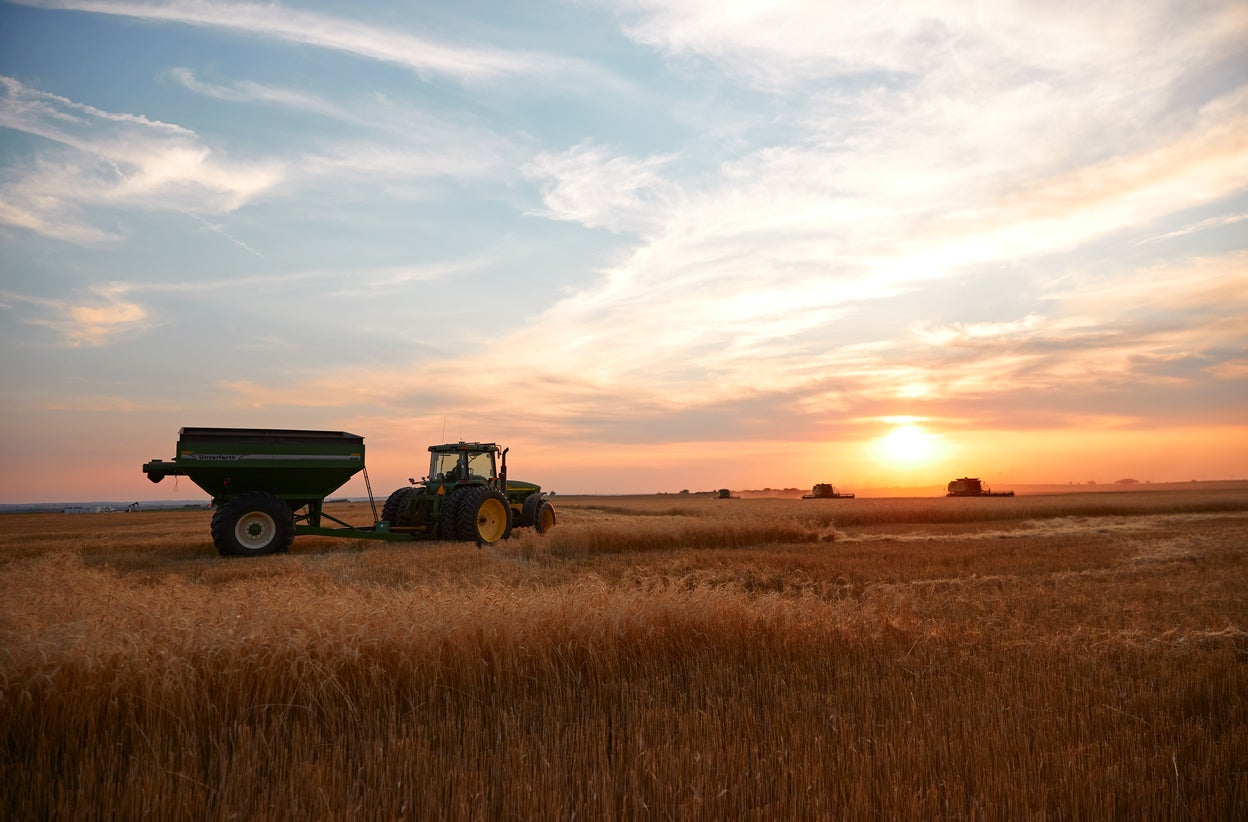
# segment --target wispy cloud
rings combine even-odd
[[[109,285],[92,287],[88,294],[79,299],[67,300],[29,296],[6,291],[0,293],[0,298],[11,311],[16,304],[22,306],[22,320],[29,324],[46,328],[55,333],[59,344],[72,348],[105,346],[121,338],[135,336],[150,327],[153,319],[142,305],[124,298],[125,289]]]
[[[441,76],[468,82],[485,81],[509,76],[560,73],[593,70],[580,62],[555,56],[483,46],[449,44],[442,38],[425,37],[347,17],[327,15],[276,3],[244,3],[207,0],[177,0],[153,3],[106,0],[18,0],[29,5],[135,18],[145,20],[230,30],[246,36],[270,38],[344,52],[408,68],[423,77]]]
[[[613,231],[640,230],[657,226],[672,212],[679,209],[679,191],[676,185],[662,176],[661,170],[671,157],[649,157],[638,159],[613,154],[605,147],[583,143],[561,153],[541,153],[523,168],[526,175],[541,181],[546,216],[556,219],[575,221],[592,228],[603,227]]]
[[[794,438],[838,438],[861,434],[848,421],[896,417],[901,408],[948,428],[1051,425],[1076,417],[1122,421],[1144,410],[1118,399],[1145,388],[1196,389],[1209,375],[1224,380],[1242,379],[1242,331],[1235,320],[1248,312],[1248,290],[1228,284],[1214,291],[1201,288],[1242,267],[1242,254],[1181,267],[1123,273],[1121,279],[1145,283],[1137,290],[1124,290],[1115,310],[1092,310],[1074,294],[1050,301],[1051,318],[1032,313],[1013,320],[976,323],[922,324],[875,336],[871,342],[828,346],[821,335],[808,347],[790,336],[757,334],[749,345],[732,345],[733,332],[716,337],[698,322],[690,332],[667,310],[655,309],[656,320],[646,323],[621,309],[603,319],[578,314],[576,300],[554,306],[547,314],[479,352],[436,361],[393,363],[372,378],[359,368],[293,385],[233,382],[226,386],[255,407],[311,404],[325,408],[367,407],[399,413],[404,407],[433,406],[455,417],[480,417],[479,374],[491,372],[491,387],[507,401],[498,410],[518,437],[559,429],[571,436],[626,442],[642,430],[651,441],[728,437],[754,438],[781,429]],[[1175,316],[1159,318],[1150,313],[1147,283],[1186,282],[1188,297],[1173,305]],[[1168,412],[1171,418],[1191,421],[1225,414],[1192,395]],[[517,351],[535,351],[520,369],[497,369]],[[1027,408],[1014,407],[1025,396]]]
[[[369,185],[431,177],[479,179],[501,176],[517,163],[521,150],[511,140],[478,123],[447,120],[425,111],[399,104],[379,93],[337,102],[304,90],[242,81],[227,84],[206,82],[190,69],[180,67],[170,73],[177,82],[192,92],[227,102],[279,108],[323,117],[344,125],[359,137],[319,139],[314,147],[291,159],[292,171],[308,179],[331,178],[369,181]]]
[[[1170,239],[1198,234],[1205,231],[1221,228],[1239,223],[1248,220],[1248,214],[1235,214],[1210,218],[1187,224],[1175,230],[1147,237],[1136,242],[1137,246]]]
[[[224,159],[185,128],[136,115],[107,112],[29,87],[10,77],[0,77],[0,125],[47,141],[28,166],[9,168],[8,178],[0,184],[0,219],[45,235],[76,242],[100,242],[116,239],[117,233],[96,227],[83,213],[86,207],[97,206],[209,214],[231,212],[280,183],[284,172],[279,162],[239,163]]]
[[[170,70],[170,76],[179,84],[193,92],[213,99],[236,103],[256,103],[276,106],[320,115],[341,121],[354,121],[356,117],[344,107],[332,103],[317,95],[292,89],[272,86],[250,81],[240,81],[229,85],[206,82],[199,78],[193,70],[185,67],[178,67]]]

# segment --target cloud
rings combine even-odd
[[[426,78],[440,76],[466,82],[482,82],[510,76],[541,74],[557,75],[593,71],[593,67],[562,57],[490,47],[448,44],[442,39],[416,36],[381,24],[373,25],[351,18],[321,14],[275,3],[214,2],[210,0],[176,0],[164,3],[118,2],[111,0],[18,0],[38,7],[71,10],[234,31],[248,36],[268,38],[334,50],[407,68]]]
[[[1235,224],[1248,220],[1248,214],[1243,213],[1214,217],[1184,225],[1174,230],[1144,238],[1136,242],[1138,245],[1197,234],[1209,230],[1216,229]]]
[[[189,69],[179,67],[170,73],[177,82],[194,93],[229,102],[287,109],[330,119],[366,136],[343,139],[324,139],[290,163],[305,182],[318,179],[365,181],[374,186],[379,181],[393,190],[404,181],[424,178],[493,179],[505,174],[517,164],[518,148],[509,140],[478,123],[444,119],[422,110],[407,108],[378,93],[337,103],[299,89],[266,85],[248,81],[225,84],[205,82]]]
[[[124,338],[133,337],[150,327],[152,319],[147,310],[140,304],[123,298],[126,288],[110,284],[89,288],[89,297],[67,300],[36,297],[0,291],[0,298],[9,304],[3,307],[13,310],[13,304],[22,304],[21,318],[23,322],[50,329],[60,338],[60,343],[69,348],[106,346]]]
[[[105,242],[117,239],[117,233],[99,228],[84,214],[85,209],[102,206],[146,210],[174,210],[200,214],[230,213],[277,185],[284,175],[280,163],[237,163],[222,158],[187,129],[135,115],[107,112],[32,88],[10,77],[0,76],[0,126],[42,139],[36,157],[24,167],[11,166],[0,188],[0,220],[51,237],[79,243]]]
[[[1225,361],[1209,367],[1206,371],[1213,377],[1220,380],[1237,381],[1241,380],[1248,382],[1248,358]]]
[[[611,154],[606,147],[583,143],[560,153],[541,153],[522,169],[526,175],[542,182],[542,198],[547,210],[544,215],[554,219],[575,221],[592,228],[602,227],[614,231],[642,230],[654,226],[678,206],[679,192],[675,185],[661,176],[660,172],[671,157],[633,158]]]
[[[955,0],[904,0],[884,6],[821,0],[758,0],[733,3],[729,9],[711,0],[619,0],[611,4],[623,18],[625,32],[639,42],[671,55],[692,55],[708,61],[732,75],[772,89],[792,88],[837,77],[856,76],[887,83],[948,68],[976,83],[976,93],[986,81],[1014,85],[1037,76],[1074,75],[1099,67],[1087,85],[1097,85],[1108,67],[1116,67],[1124,77],[1140,69],[1142,56],[1149,68],[1175,62],[1176,57],[1235,53],[1248,26],[1248,13],[1234,0],[1203,4],[1198,9],[1180,0],[1143,4],[1122,0],[1090,4],[1073,0],[1022,0],[973,5]],[[986,63],[997,70],[994,75],[975,76]]]
[[[405,409],[435,408],[452,418],[505,426],[516,437],[537,439],[554,434],[601,442],[771,440],[779,430],[796,439],[851,439],[880,417],[923,416],[935,430],[991,427],[998,430],[1100,422],[1121,426],[1158,412],[1151,392],[1165,391],[1168,422],[1229,420],[1234,408],[1208,394],[1209,380],[1242,380],[1244,344],[1240,319],[1248,313],[1242,253],[1182,264],[1125,270],[1101,283],[1106,300],[1122,284],[1138,282],[1139,288],[1122,288],[1115,306],[1101,306],[1095,288],[1088,305],[1077,290],[1053,292],[1045,302],[1049,316],[1031,312],[1010,320],[916,324],[875,333],[865,341],[827,344],[836,327],[816,324],[784,334],[781,325],[751,330],[747,324],[721,333],[697,318],[684,329],[666,303],[677,298],[664,291],[651,312],[583,303],[573,296],[516,331],[474,351],[443,359],[390,363],[375,374],[358,367],[290,383],[231,382],[224,387],[252,407],[310,406],[402,414]],[[490,374],[490,392],[499,402],[481,405],[481,374]],[[522,351],[522,367],[498,367],[514,361]]]
[[[316,114],[338,120],[355,122],[356,116],[341,106],[331,103],[316,95],[292,89],[276,87],[249,81],[241,81],[231,85],[224,85],[204,82],[190,68],[178,67],[170,70],[170,76],[178,83],[192,92],[214,99],[236,103],[259,103]]]

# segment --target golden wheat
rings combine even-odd
[[[981,507],[952,522],[929,499],[842,510],[795,501],[563,500],[560,528],[479,550],[465,543],[384,544],[300,538],[289,555],[231,562],[214,556],[202,512],[0,518],[0,816],[13,818],[156,817],[165,818],[486,818],[1031,817],[1234,818],[1248,810],[1248,613],[1242,593],[1248,580],[1248,503],[1169,497],[1129,510],[1076,499],[1019,506],[987,519]]]

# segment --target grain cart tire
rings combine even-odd
[[[519,525],[522,527],[534,527],[537,521],[537,512],[543,500],[540,492],[534,492],[527,496],[523,501]]]
[[[502,493],[490,487],[480,486],[469,490],[465,496],[458,512],[459,539],[471,540],[483,544],[491,544],[507,538],[511,530],[511,509]]]
[[[267,492],[253,491],[244,493],[219,508],[212,518],[211,531],[214,542],[221,556],[258,556],[287,552],[295,536],[293,511],[285,501]]]
[[[416,488],[408,486],[397,489],[388,497],[383,507],[382,519],[386,521],[393,527],[405,527],[413,524],[406,515],[407,511],[407,504],[412,495],[416,493]]]
[[[466,497],[472,489],[468,488],[457,488],[444,498],[439,517],[438,535],[441,539],[450,540],[459,539],[459,522],[458,513]]]
[[[548,501],[542,500],[539,506],[535,517],[534,528],[539,533],[544,533],[556,525],[556,517],[554,506]]]

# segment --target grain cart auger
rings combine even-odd
[[[214,512],[210,528],[214,543],[222,556],[251,556],[286,552],[297,534],[400,541],[430,538],[471,540],[482,546],[508,537],[513,527],[533,527],[541,533],[555,524],[555,510],[536,484],[507,480],[505,450],[492,443],[461,443],[433,446],[430,473],[423,483],[399,489],[386,502],[379,520],[373,503],[374,523],[370,526],[352,526],[323,511],[324,498],[363,470],[371,504],[372,494],[365,467],[363,437],[345,432],[274,429],[181,428],[174,460],[151,460],[141,468],[153,483],[167,476],[186,476],[212,497]],[[321,526],[324,519],[341,527]],[[496,471],[496,457],[501,457],[501,467]]]

